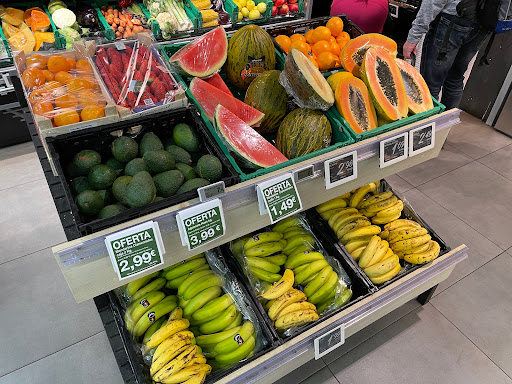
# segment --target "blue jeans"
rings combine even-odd
[[[477,52],[489,33],[481,28],[478,23],[445,13],[441,13],[432,23],[424,41],[421,64],[421,72],[434,98],[438,99],[442,88],[442,103],[449,109],[458,107],[462,98],[464,74],[468,68],[468,64]],[[453,19],[454,23],[446,47],[446,57],[445,61],[439,60],[439,53],[443,46],[446,34]]]

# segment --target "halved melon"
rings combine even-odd
[[[331,88],[335,95],[336,89],[340,81],[347,78],[351,78],[354,77],[351,72],[344,71],[340,71],[331,75],[327,78],[327,81]]]
[[[395,62],[397,63],[406,91],[409,111],[413,114],[424,112],[433,108],[434,107],[431,95],[428,87],[425,81],[417,69],[410,64],[403,60],[395,58]]]
[[[332,90],[328,83],[320,72],[308,58],[303,53],[296,49],[292,49],[287,56],[283,70],[279,78],[280,83],[295,100],[300,107],[305,108],[325,110],[329,109],[334,103],[334,95]]]
[[[230,95],[231,96],[233,96],[232,92],[229,89],[226,84],[218,73],[216,73],[212,76],[207,78],[202,79],[205,81],[214,86],[220,90]]]
[[[369,33],[357,37],[349,41],[345,46],[341,54],[341,61],[343,68],[358,77],[360,77],[360,70],[366,51],[371,47],[379,46],[385,49],[395,57],[397,53],[397,45],[395,41],[383,35],[376,33]]]
[[[353,76],[350,77],[346,76],[340,80],[335,93],[335,105],[337,109],[350,126],[355,133],[361,133],[365,131],[371,130],[377,127],[377,116],[367,88],[363,81]]]
[[[368,49],[364,57],[361,69],[361,74],[362,78],[369,90],[374,105],[377,112],[384,120],[395,121],[408,116],[408,111],[407,96],[398,65],[396,64],[395,59],[386,49],[379,47],[373,47]]]

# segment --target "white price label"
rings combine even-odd
[[[392,165],[405,159],[408,157],[408,144],[409,140],[407,131],[405,133],[380,141],[380,166],[381,168]]]
[[[258,198],[260,214],[262,215],[269,213],[272,225],[273,224],[302,210],[302,205],[295,183],[292,173],[288,173],[267,181],[259,183],[256,187]]]
[[[201,202],[204,202],[218,196],[225,194],[225,185],[224,181],[221,181],[214,183],[197,189],[199,196]]]
[[[315,360],[319,359],[340,346],[344,344],[345,340],[344,328],[344,324],[341,325],[326,333],[319,337],[314,339],[315,355]]]
[[[409,131],[409,156],[413,156],[431,149],[435,146],[435,122],[433,122],[415,129]]]
[[[297,183],[314,177],[315,176],[314,167],[313,165],[310,165],[293,172],[295,182]]]
[[[325,186],[327,190],[357,178],[357,151],[353,151],[325,161],[324,165],[325,173]]]

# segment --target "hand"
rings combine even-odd
[[[410,43],[409,41],[406,41],[403,46],[403,54],[405,59],[411,59],[411,53],[417,54],[417,44]]]

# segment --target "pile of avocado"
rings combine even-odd
[[[194,129],[185,123],[180,123],[173,128],[172,133],[164,142],[153,132],[146,132],[139,142],[128,136],[117,137],[111,144],[112,157],[102,163],[101,155],[93,150],[83,150],[76,154],[67,168],[67,173],[71,177],[70,186],[76,197],[76,202],[83,222],[114,216],[130,208],[140,207],[165,198],[187,192],[220,180],[222,176],[222,163],[216,156],[200,153],[200,143]]]

